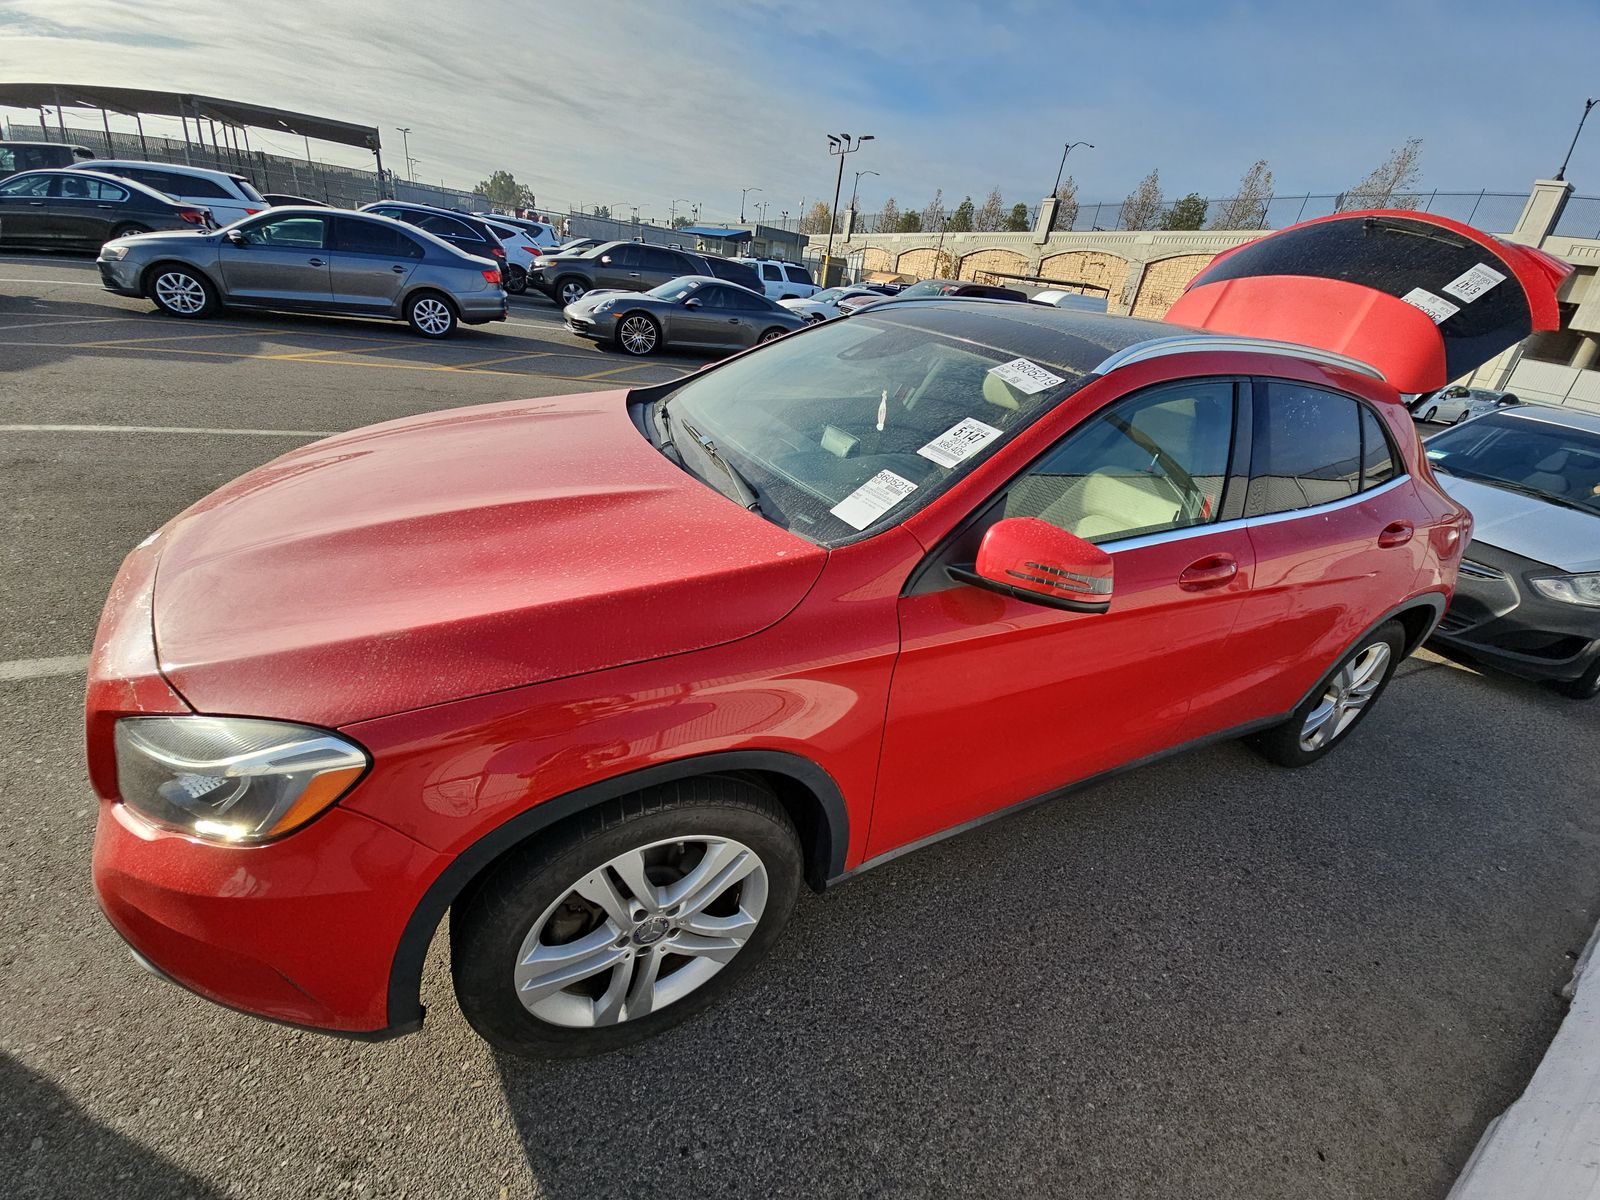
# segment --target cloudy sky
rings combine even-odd
[[[219,3],[196,0],[0,0],[0,81],[97,83],[201,92],[380,126],[391,166],[401,167],[399,126],[408,125],[419,178],[466,187],[501,167],[533,186],[542,206],[633,205],[660,220],[673,199],[701,204],[704,219],[737,217],[741,187],[759,187],[772,215],[832,193],[835,162],[827,156],[827,132],[876,135],[849,167],[881,172],[862,179],[862,210],[876,209],[886,194],[919,209],[940,186],[948,206],[999,185],[1009,202],[1036,199],[1052,185],[1064,140],[1090,141],[1071,160],[1084,200],[1119,200],[1153,167],[1168,194],[1226,195],[1253,159],[1268,158],[1280,193],[1347,189],[1409,136],[1422,137],[1424,186],[1446,190],[1516,190],[1558,166],[1586,95],[1600,95],[1600,5],[1591,0],[1343,0],[1332,2],[989,0],[738,0],[472,0]],[[1600,116],[1594,118],[1568,172],[1580,192],[1600,194]],[[369,166],[361,152],[324,146],[327,159]],[[252,142],[297,153],[293,137]]]

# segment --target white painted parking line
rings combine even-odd
[[[89,660],[88,655],[76,655],[45,658],[13,660],[0,662],[0,681],[18,680],[80,674],[85,671]]]
[[[59,318],[48,321],[39,321],[16,324],[0,324],[0,331],[8,331],[22,329],[63,325],[77,325],[93,323],[115,323],[136,318],[119,317],[117,318]]]
[[[97,281],[74,281],[46,279],[0,277],[0,283],[24,283],[59,286],[95,287],[100,289],[104,285]]]
[[[142,433],[184,435],[224,435],[268,437],[319,438],[333,436],[334,431],[288,430],[124,425],[59,424],[0,424],[0,432]]]

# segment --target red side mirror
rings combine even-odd
[[[1098,547],[1037,517],[1019,517],[1002,520],[990,528],[982,540],[974,568],[951,567],[948,572],[959,580],[1031,602],[1073,611],[1101,613],[1109,610],[1113,592],[1113,562],[1110,555]]]

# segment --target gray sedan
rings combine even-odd
[[[118,294],[150,298],[163,313],[182,318],[203,318],[225,306],[368,316],[407,321],[418,335],[437,339],[453,333],[459,323],[476,324],[506,319],[508,311],[498,263],[466,254],[426,232],[383,217],[324,208],[278,207],[208,234],[145,234],[114,239],[102,248],[97,264],[105,287]]]
[[[786,310],[755,291],[708,276],[684,276],[645,292],[593,291],[566,307],[562,313],[570,331],[637,356],[649,355],[662,346],[713,349],[742,349],[772,340],[808,324],[803,316]]]

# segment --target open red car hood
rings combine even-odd
[[[314,443],[239,478],[178,516],[161,534],[154,602],[155,646],[164,675],[200,711],[277,717],[333,725],[726,642],[768,627],[795,606],[818,576],[826,553],[744,509],[665,460],[633,426],[620,391],[461,409],[381,424]]]
[[[1543,251],[1506,242],[1447,218],[1399,210],[1374,210],[1336,214],[1295,225],[1220,254],[1194,278],[1164,318],[1174,324],[1296,343],[1344,353],[1377,367],[1397,391],[1421,393],[1445,386],[1536,331],[1558,329],[1557,289],[1573,268]]]

